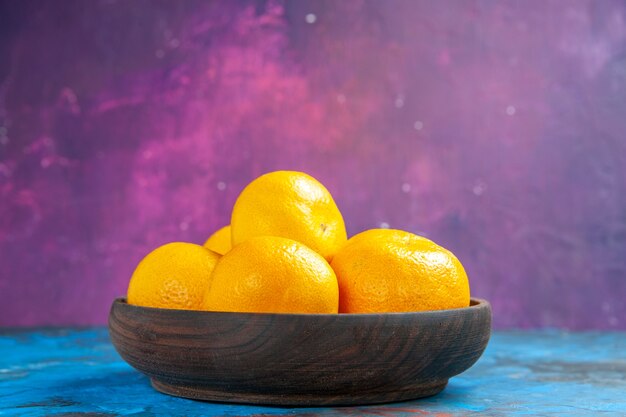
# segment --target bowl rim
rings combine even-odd
[[[408,316],[421,317],[455,313],[461,314],[486,309],[491,310],[491,304],[485,299],[474,297],[470,297],[470,306],[450,309],[405,312],[367,313],[279,313],[257,312],[239,312],[217,311],[174,309],[152,307],[133,305],[128,303],[125,296],[114,298],[111,308],[117,305],[122,305],[128,308],[163,314],[196,315],[210,316],[211,315],[232,315],[254,317],[266,317],[271,316],[311,318],[311,317],[322,318],[351,317],[364,317],[387,316],[393,317]]]

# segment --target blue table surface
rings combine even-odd
[[[318,408],[279,408],[202,402],[167,396],[152,389],[147,378],[122,361],[111,344],[105,328],[87,329],[0,330],[0,415],[35,416],[45,415],[66,416],[74,415],[93,416],[269,416],[274,415],[435,416],[626,416],[626,333],[566,333],[557,331],[495,332],[484,355],[474,367],[451,380],[447,388],[439,395],[421,400],[373,406]]]

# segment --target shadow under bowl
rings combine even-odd
[[[420,312],[373,314],[286,314],[211,312],[152,308],[129,305],[124,298],[114,300],[109,317],[109,329],[112,342],[123,359],[135,368],[150,377],[153,387],[162,393],[200,400],[290,406],[352,405],[401,401],[434,395],[443,390],[449,379],[471,367],[483,353],[490,337],[491,307],[486,300],[472,299],[468,308]]]

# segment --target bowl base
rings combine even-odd
[[[435,395],[442,391],[447,385],[448,380],[414,385],[409,389],[384,392],[378,391],[369,393],[361,392],[348,394],[286,393],[261,393],[239,392],[232,390],[217,390],[211,387],[166,382],[155,378],[151,378],[151,383],[154,389],[165,394],[197,400],[245,404],[306,407],[317,406],[339,406],[376,404],[411,400]]]

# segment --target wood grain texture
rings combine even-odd
[[[117,299],[112,306],[109,318],[109,330],[114,346],[125,361],[150,377],[155,388],[169,394],[197,399],[230,402],[283,405],[346,405],[390,402],[429,396],[440,392],[450,378],[466,370],[476,362],[484,350],[490,337],[491,307],[485,300],[473,300],[469,308],[428,312],[381,314],[334,315],[272,314],[205,312],[157,309],[128,305],[124,299]]]

